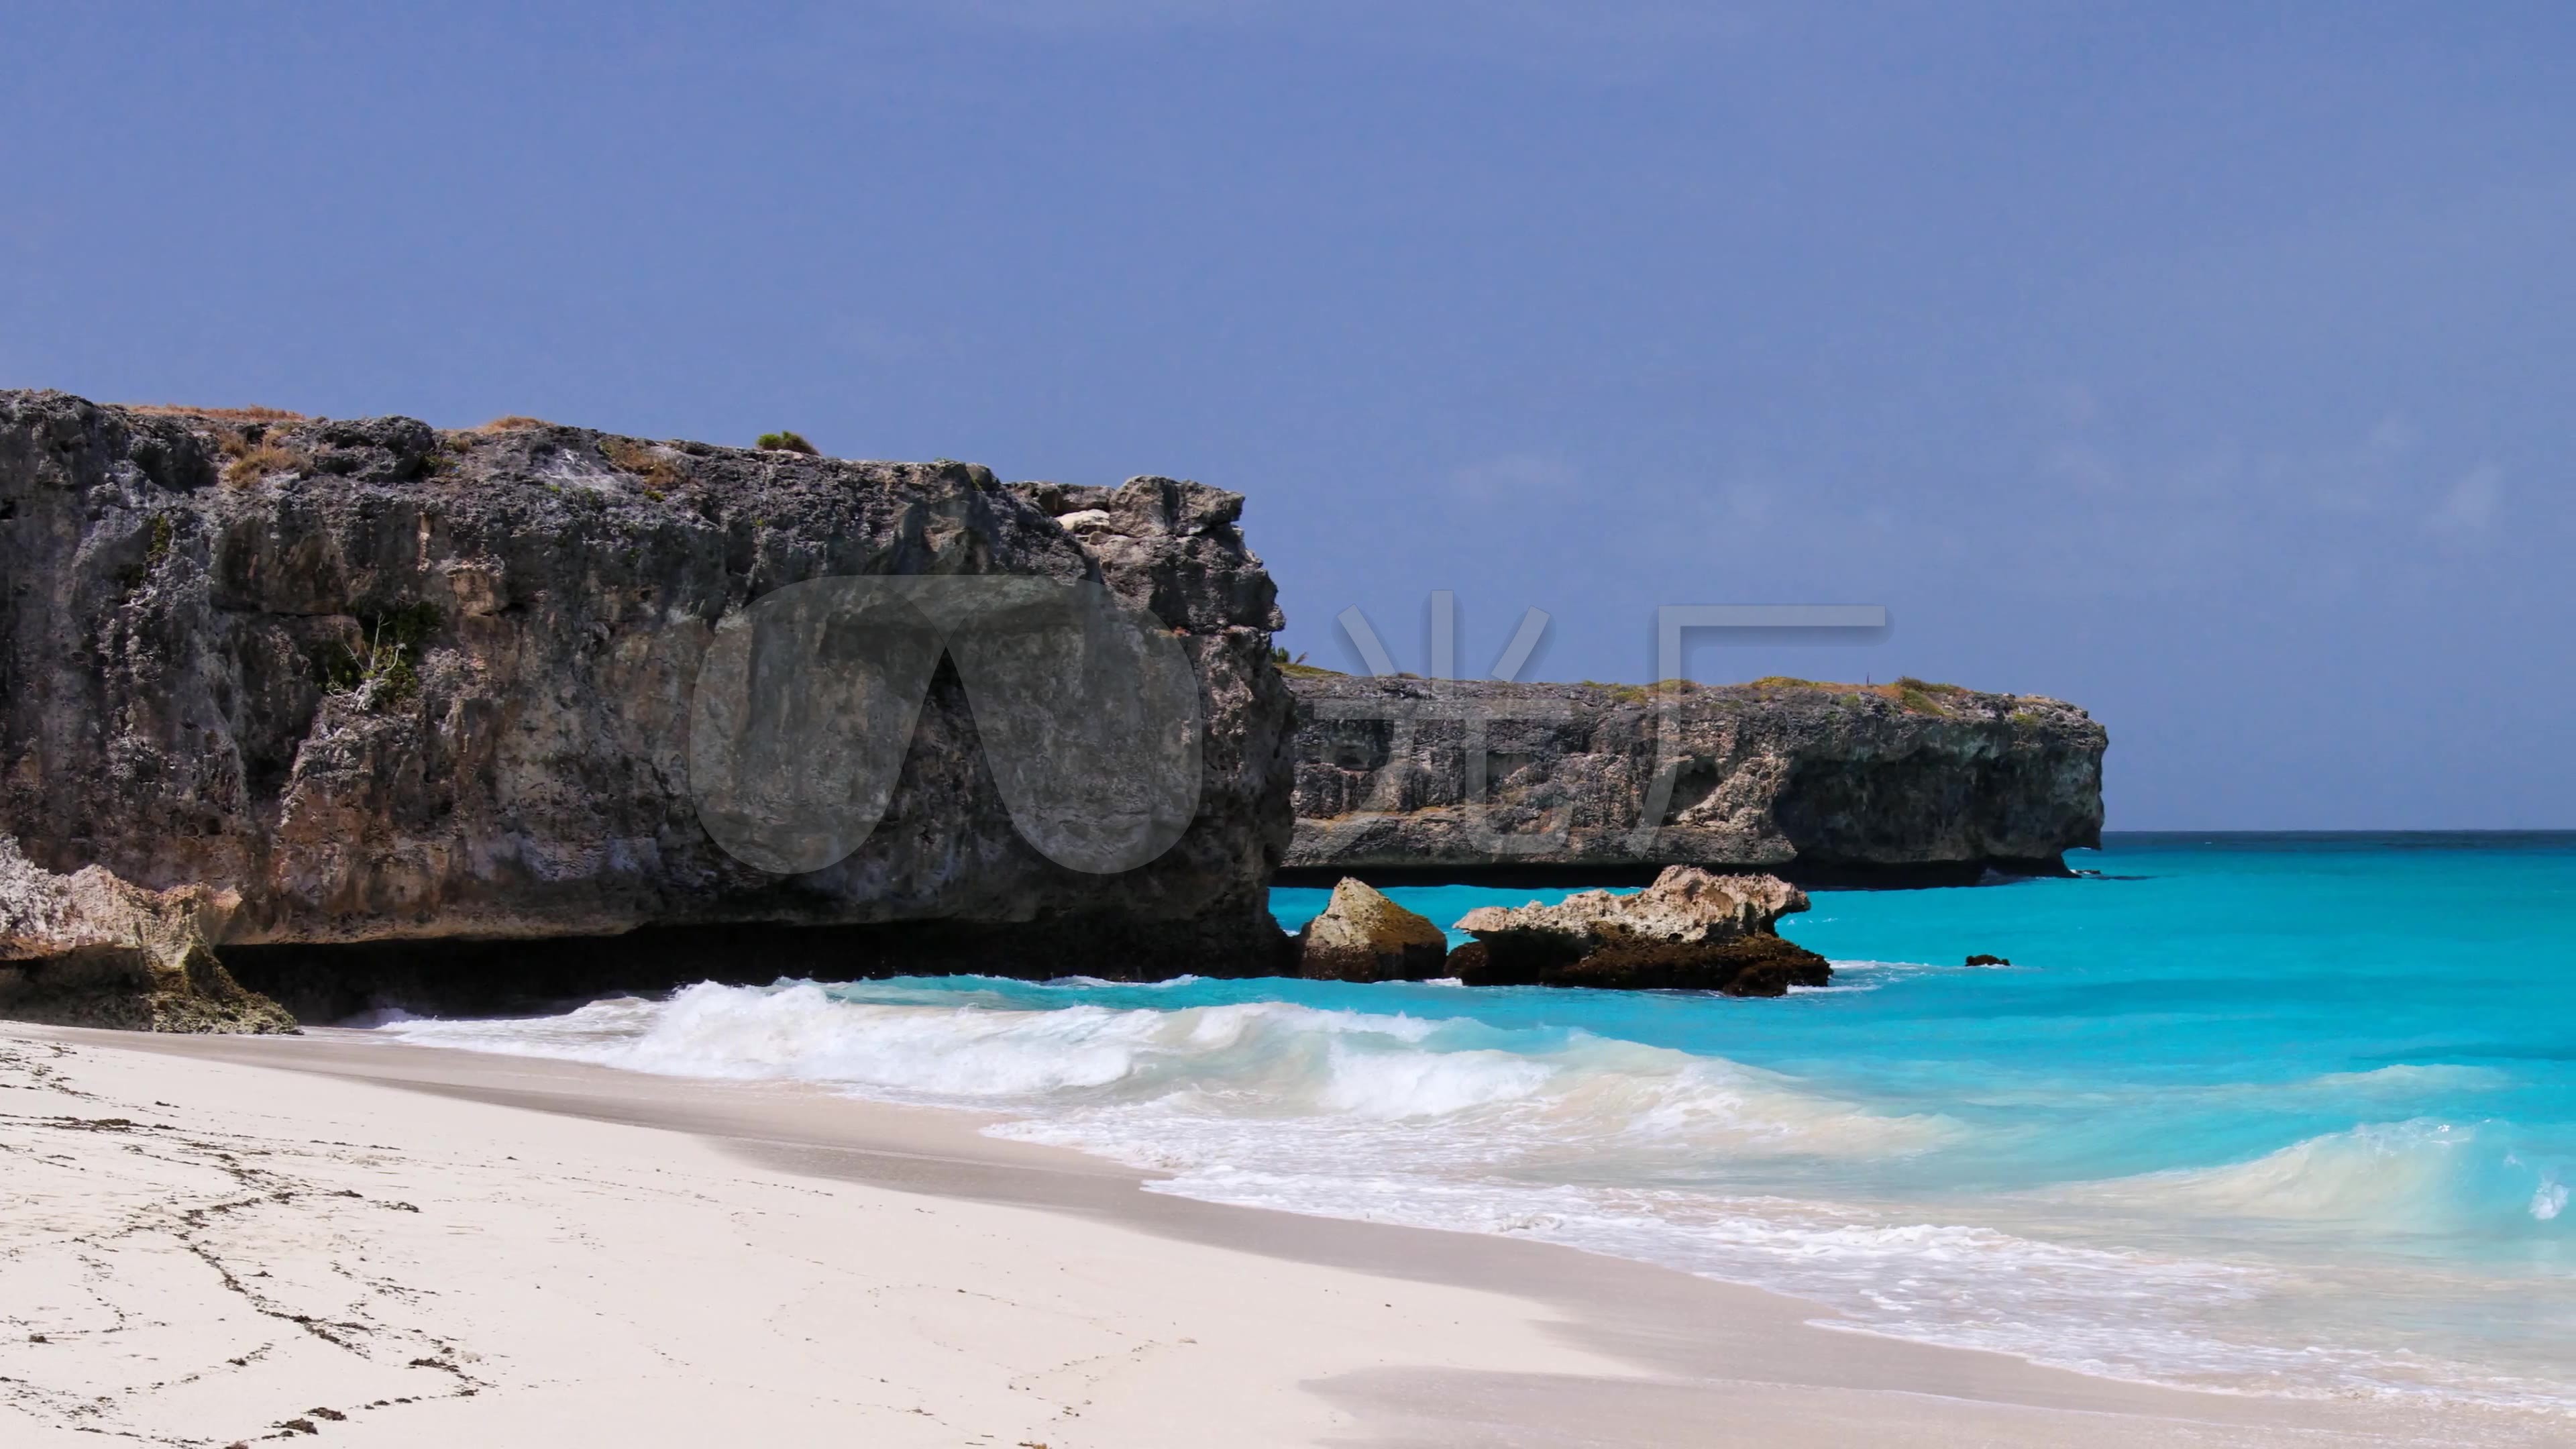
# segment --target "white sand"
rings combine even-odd
[[[1818,1310],[1767,1295],[1535,1245],[1210,1207],[1139,1191],[1135,1174],[1065,1154],[982,1139],[949,1114],[903,1112],[788,1088],[697,1084],[336,1038],[179,1040],[0,1025],[0,1444],[142,1442],[222,1445],[281,1435],[370,1444],[1209,1446],[1283,1444],[2133,1444],[2548,1443],[2557,1425],[2174,1393],[1806,1326]]]
[[[212,1444],[258,1438],[299,1417],[350,1443],[1198,1445],[1308,1442],[1351,1418],[1298,1384],[1372,1364],[1565,1367],[1570,1354],[1538,1329],[1533,1305],[1453,1287],[1369,1280],[1052,1213],[922,1197],[752,1168],[691,1137],[230,1065],[0,1037],[0,1171],[7,1211],[0,1225],[1,1443],[80,1428]],[[1578,1369],[1618,1373],[1618,1365],[1575,1353]]]

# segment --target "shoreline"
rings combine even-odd
[[[655,1173],[707,1177],[707,1162],[733,1165],[771,1189],[801,1181],[886,1199],[876,1221],[963,1214],[1025,1268],[1070,1273],[1099,1262],[1145,1263],[1142,1279],[1259,1280],[1258,1297],[1194,1304],[1201,1378],[1268,1392],[1275,1432],[1241,1442],[1395,1445],[1806,1443],[2067,1444],[2547,1443],[2555,1420],[2394,1402],[2224,1395],[2093,1377],[2001,1355],[1831,1328],[1832,1309],[1765,1291],[1552,1244],[1215,1204],[1144,1190],[1152,1175],[1070,1150],[981,1136],[992,1115],[871,1103],[811,1087],[651,1076],[561,1061],[389,1043],[326,1029],[301,1038],[165,1037],[9,1025],[0,1043],[59,1043],[92,1076],[170,1081],[161,1094],[187,1104],[219,1086],[225,1099],[301,1118],[357,1110],[369,1121],[403,1122],[421,1139],[530,1132]],[[1143,1396],[1035,1441],[1052,1446],[1196,1441],[1134,1436],[1156,1413],[1190,1415],[1189,1395],[1144,1376],[1128,1387]],[[1173,1283],[1085,1273],[1081,1308],[1128,1316],[1168,1314]],[[1298,1368],[1260,1328],[1280,1302],[1345,1299]],[[499,1379],[485,1393],[428,1414],[452,1429],[501,1410],[514,1389]],[[375,1173],[436,1179],[426,1147],[393,1139]],[[0,1377],[19,1379],[24,1346],[0,1346]],[[604,1280],[651,1266],[594,1262],[569,1254]],[[85,1149],[122,1150],[113,1133],[72,1134]],[[1381,1319],[1390,1312],[1419,1320],[1390,1340]],[[896,1258],[938,1258],[908,1233]],[[1100,1433],[1124,1411],[1142,1413],[1123,1436]],[[295,1078],[332,1080],[332,1092],[293,1092]],[[996,1409],[959,1389],[964,1416]],[[19,1113],[17,1093],[3,1093],[0,1112]]]

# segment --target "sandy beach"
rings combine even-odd
[[[1818,1326],[1831,1316],[1807,1303],[1548,1245],[1223,1207],[1142,1191],[1138,1173],[1067,1152],[982,1138],[971,1115],[870,1105],[791,1086],[712,1084],[401,1045],[326,1030],[291,1039],[149,1037],[10,1025],[0,1045],[0,1440],[228,1445],[287,1436],[373,1444],[726,1443],[1044,1446],[1713,1444],[2204,1445],[2548,1443],[2552,1425],[2417,1413],[2382,1402],[2303,1402],[2166,1391]]]

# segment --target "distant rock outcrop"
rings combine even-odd
[[[97,866],[139,886],[238,893],[239,906],[210,937],[240,979],[325,1018],[394,990],[432,1006],[471,1010],[598,987],[795,971],[841,976],[960,968],[1033,975],[1273,974],[1287,955],[1265,894],[1289,835],[1291,697],[1273,663],[1274,587],[1237,527],[1240,495],[1160,477],[1111,488],[1005,483],[971,464],[876,463],[628,438],[522,419],[456,432],[397,417],[350,421],[102,406],[58,393],[0,391],[0,828],[51,873]],[[1123,875],[1084,874],[1042,855],[1014,828],[954,662],[939,664],[880,825],[845,860],[804,874],[772,875],[725,853],[702,827],[689,790],[691,689],[720,626],[766,594],[806,579],[861,575],[1008,575],[1098,585],[1169,630],[1200,689],[1199,806],[1175,846]]]
[[[1440,975],[1449,949],[1447,936],[1433,921],[1405,908],[1356,878],[1344,878],[1335,885],[1327,909],[1302,928],[1296,937],[1300,975],[1308,978],[1352,981],[1421,980]]]
[[[1735,996],[1779,996],[1791,985],[1825,985],[1831,968],[1822,957],[1777,937],[1774,926],[1779,917],[1809,908],[1805,893],[1768,875],[1717,875],[1694,867],[1673,866],[1642,892],[1622,895],[1603,890],[1580,892],[1553,906],[1485,907],[1471,911],[1455,924],[1477,940],[1450,953],[1449,970],[1469,985],[1530,985],[1713,990]]]
[[[1669,863],[1778,871],[1809,883],[1973,883],[1985,872],[2064,874],[2063,850],[2099,845],[2104,729],[2078,707],[2048,698],[1985,693],[1910,680],[1874,687],[1776,679],[1735,686],[1638,687],[1357,677],[1301,671],[1291,676],[1302,710],[1296,741],[1296,829],[1287,864],[1303,878],[1353,871],[1384,882],[1410,872],[1456,880],[1500,876],[1640,878]]]

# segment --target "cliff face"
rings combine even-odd
[[[2054,700],[1914,684],[1868,688],[1785,681],[1665,692],[1600,686],[1305,675],[1292,680],[1303,710],[1296,742],[1296,826],[1289,867],[1317,871],[1651,875],[1656,866],[1764,867],[1808,880],[1972,880],[1988,865],[2021,872],[2059,872],[2064,849],[2099,844],[2104,730],[2079,708]]]
[[[539,423],[444,433],[403,417],[347,422],[119,409],[52,393],[0,392],[0,825],[36,866],[63,874],[96,864],[142,889],[196,885],[240,895],[217,944],[238,969],[267,946],[610,936],[647,927],[700,930],[689,950],[756,955],[757,934],[712,926],[886,926],[831,938],[851,970],[950,966],[1126,976],[1269,969],[1280,942],[1263,891],[1288,837],[1292,699],[1269,659],[1275,592],[1236,527],[1241,497],[1192,483],[1140,478],[1119,489],[1003,484],[973,465],[868,463],[630,439]],[[996,789],[954,664],[940,664],[884,819],[853,856],[807,875],[770,876],[720,851],[697,820],[688,781],[691,690],[719,624],[773,589],[825,575],[985,575],[1095,581],[1174,631],[1201,690],[1200,804],[1178,844],[1143,868],[1107,877],[1065,869],[1024,842]],[[316,988],[315,958],[273,955],[300,988]],[[343,954],[322,965],[361,976],[370,957]]]

